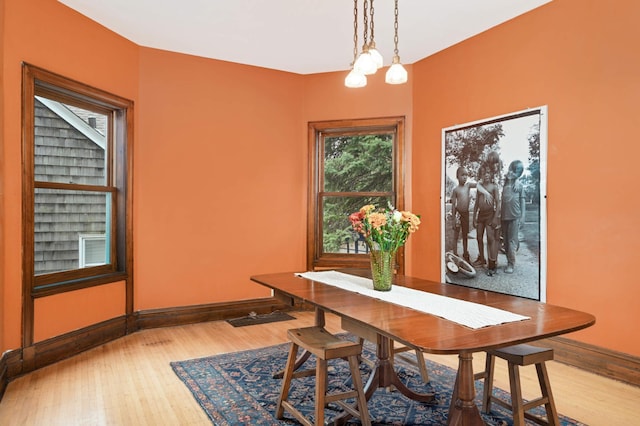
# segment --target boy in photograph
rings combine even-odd
[[[454,255],[458,256],[457,245],[458,240],[462,235],[463,255],[463,259],[469,263],[470,259],[468,249],[469,217],[469,209],[471,196],[470,193],[471,185],[468,181],[469,173],[465,167],[459,166],[456,172],[456,176],[458,180],[458,185],[452,190],[451,199],[452,206],[451,211],[454,219],[453,223],[455,243],[454,250]]]
[[[499,240],[499,233],[496,232],[499,222],[498,214],[499,204],[499,187],[493,182],[491,170],[484,164],[479,170],[479,174],[484,190],[492,196],[488,198],[483,191],[478,190],[477,194],[477,198],[474,208],[473,221],[476,232],[478,247],[478,257],[473,265],[479,267],[484,267],[486,263],[484,244],[485,229],[486,230],[487,240],[487,256],[489,260],[488,274],[491,275],[495,272]]]
[[[522,176],[524,169],[523,163],[519,160],[515,160],[510,163],[507,171],[502,192],[501,209],[501,223],[504,246],[508,264],[505,268],[504,272],[510,274],[514,272],[516,257],[516,253],[519,247],[519,243],[518,232],[520,223],[524,223],[525,215],[525,195],[523,186],[518,180]]]

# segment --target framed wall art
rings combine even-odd
[[[546,301],[546,177],[547,107],[543,106],[442,129],[443,154],[442,203],[442,281],[450,283],[493,291],[542,301]]]

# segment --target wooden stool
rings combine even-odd
[[[482,410],[486,413],[490,412],[491,403],[494,402],[512,411],[513,415],[514,426],[525,426],[525,418],[542,425],[559,425],[559,421],[553,398],[545,362],[553,359],[553,350],[549,348],[542,348],[529,345],[521,344],[490,351],[487,351],[486,358],[485,371],[474,375],[474,379],[484,379],[484,386]],[[493,388],[494,366],[496,357],[502,358],[508,362],[508,368],[512,406],[492,394]],[[540,398],[524,403],[522,395],[518,366],[524,366],[535,364],[536,369],[542,395]],[[526,412],[531,409],[544,404],[546,410],[547,420]]]
[[[359,358],[363,346],[359,343],[343,340],[329,333],[321,327],[315,326],[288,330],[288,337],[291,341],[291,346],[284,374],[284,379],[276,410],[276,418],[282,419],[285,410],[289,412],[304,425],[310,426],[313,424],[287,400],[292,379],[312,375],[316,375],[315,396],[315,425],[324,425],[324,408],[329,402],[334,402],[354,417],[358,417],[363,425],[369,426],[371,425],[364,391],[359,369]],[[349,363],[354,389],[347,392],[327,394],[327,360],[346,358]],[[299,346],[316,356],[316,370],[294,371],[294,367]],[[356,397],[356,407],[349,405],[344,400]]]

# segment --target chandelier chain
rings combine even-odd
[[[370,0],[370,42],[373,43],[374,41],[374,0]]]
[[[394,55],[398,55],[399,51],[398,50],[398,0],[395,0],[394,7]]]
[[[358,39],[358,25],[357,21],[358,15],[357,1],[359,0],[354,0],[354,34],[353,38],[354,42],[353,57],[353,61],[352,65],[355,63],[358,51],[357,47]]]
[[[367,48],[368,38],[368,16],[367,12],[368,8],[368,0],[364,0],[363,3],[363,21],[364,25],[363,34],[363,40],[364,44],[363,47],[363,51]]]

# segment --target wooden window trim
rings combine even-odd
[[[404,166],[405,116],[342,120],[321,121],[308,123],[308,154],[309,174],[308,197],[307,238],[307,270],[314,270],[336,268],[370,268],[369,255],[357,254],[321,253],[321,243],[322,233],[319,209],[321,205],[320,196],[322,181],[320,173],[323,169],[323,160],[321,150],[321,138],[332,133],[341,134],[349,133],[355,135],[382,131],[394,134],[393,166],[394,165],[393,186],[396,208],[404,209],[405,200],[404,191],[405,185]],[[404,248],[402,247],[397,251],[398,273],[404,273]]]
[[[67,78],[23,62],[22,79],[22,167],[23,189],[22,197],[23,285],[23,348],[33,344],[34,299],[80,289],[124,280],[126,284],[126,310],[129,314],[133,309],[133,278],[132,204],[133,101]],[[55,273],[34,277],[34,206],[35,188],[95,191],[111,195],[111,232],[116,242],[110,247],[111,255],[111,264]],[[106,186],[44,182],[35,182],[34,161],[34,111],[36,94],[51,97],[60,101],[80,106],[89,105],[90,109],[110,116],[111,127],[108,132],[108,149],[106,153]]]

